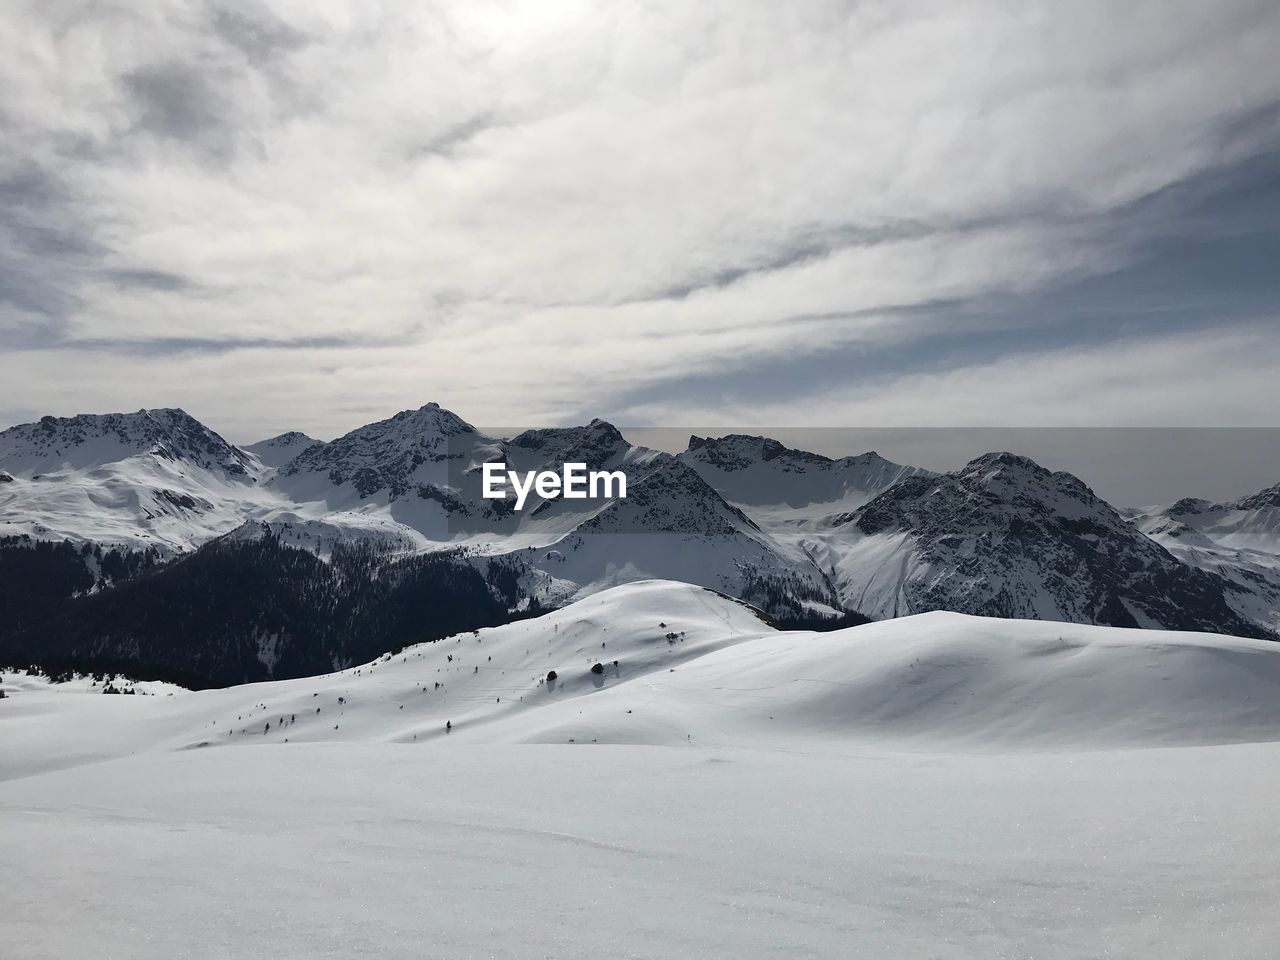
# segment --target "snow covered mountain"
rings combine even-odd
[[[830,524],[833,518],[857,508],[904,477],[933,475],[929,470],[893,463],[872,452],[836,459],[787,447],[768,437],[733,434],[718,438],[692,436],[679,458],[691,467],[729,501],[747,510],[765,526],[786,525],[816,530]]]
[[[802,549],[782,544],[729,504],[694,471],[672,455],[631,445],[614,426],[598,419],[584,426],[529,430],[508,440],[488,436],[435,403],[362,428],[321,447],[312,447],[282,466],[268,484],[300,506],[296,515],[268,515],[270,522],[290,521],[295,539],[326,525],[353,531],[378,521],[395,526],[420,550],[459,545],[490,556],[510,555],[540,574],[530,577],[528,589],[539,602],[554,603],[643,576],[680,579],[762,601],[781,616],[842,615],[830,584]],[[565,462],[585,463],[590,470],[624,470],[628,479],[628,497],[585,500],[531,498],[518,514],[508,501],[485,500],[480,494],[483,463],[504,462],[517,471],[559,470]]]
[[[462,454],[450,448],[451,441],[461,437],[480,437],[472,426],[434,402],[419,409],[402,411],[389,419],[363,426],[329,443],[308,448],[281,466],[273,483],[301,502],[319,494],[332,509],[357,506],[378,494],[388,503],[418,492],[424,484],[440,486],[447,477],[443,465]]]
[[[252,462],[245,454],[181,409],[161,408],[128,414],[80,415],[68,418],[44,417],[38,422],[16,426],[0,432],[0,460],[11,475],[27,477],[64,470],[99,466],[141,455],[148,455],[171,461],[183,461],[226,476],[246,478],[251,476]]]
[[[762,530],[749,516],[727,502],[694,471],[671,455],[648,451],[625,463],[629,479],[628,497],[612,501],[546,551],[537,552],[534,563],[550,575],[586,585],[581,594],[643,577],[664,577],[709,587],[749,600],[792,623],[814,618],[839,617],[845,613],[829,579],[815,564],[807,552]]]
[[[1220,547],[1280,554],[1280,483],[1261,491],[1229,502],[1219,503],[1193,498],[1184,498],[1166,507],[1149,508],[1135,512],[1140,525],[1147,532],[1171,541],[1185,540],[1190,543],[1208,541]]]
[[[58,585],[40,594],[55,605],[118,583],[127,571],[149,571],[156,557],[189,555],[242,526],[248,541],[271,535],[273,564],[295,565],[284,547],[300,547],[326,563],[357,551],[382,563],[428,554],[459,556],[484,580],[508,617],[533,607],[555,607],[613,586],[649,577],[681,580],[749,600],[792,625],[841,622],[855,612],[879,619],[938,609],[1000,616],[1249,634],[1280,629],[1279,493],[1276,488],[1226,505],[1187,500],[1128,521],[1075,478],[1009,454],[989,454],[948,475],[896,464],[873,453],[832,459],[756,436],[694,437],[679,456],[636,446],[604,420],[573,427],[530,430],[508,439],[486,435],[450,411],[432,403],[359,428],[326,444],[295,432],[238,449],[180,410],[42,420],[0,433],[0,550],[21,549],[35,541],[61,541],[124,552],[39,554]],[[482,467],[500,461],[519,471],[558,470],[566,461],[627,473],[628,497],[581,500],[530,498],[523,510],[481,496]],[[128,612],[89,603],[60,621],[69,649],[84,654],[83,639],[110,624],[120,642],[90,649],[111,657],[128,648]],[[295,672],[310,660],[268,651],[259,629],[253,655]],[[210,643],[222,643],[236,621],[211,611]],[[203,582],[206,558],[161,582]],[[44,607],[22,601],[24,632],[34,630]],[[330,658],[350,658],[344,633],[327,639]],[[139,614],[149,624],[146,595],[138,594]]]
[[[180,409],[154,409],[129,414],[81,415],[69,418],[49,417],[0,432],[0,467],[8,479],[0,484],[0,536],[27,535],[44,540],[68,540],[179,553],[241,525],[252,504],[262,499],[256,486],[263,469],[260,463]]]
[[[935,610],[1092,624],[1265,635],[1260,622],[1245,619],[1228,604],[1221,579],[1185,565],[1127,521],[1072,474],[1051,472],[1026,458],[1007,453],[989,453],[948,475],[907,477],[855,511],[815,547],[820,562],[830,564],[844,603],[877,619]]]
[[[262,519],[291,524],[300,543],[321,545],[341,539],[374,539],[396,550],[425,550],[459,539],[501,517],[496,505],[479,499],[479,471],[471,478],[466,468],[490,458],[501,459],[501,442],[478,433],[474,427],[434,402],[417,409],[403,411],[388,419],[362,426],[328,443],[310,446],[280,466],[267,483],[289,506]]]
[[[395,645],[413,639],[410,611],[424,603],[425,580],[412,558],[440,556],[455,594],[453,607],[483,623],[566,602],[606,587],[646,577],[676,578],[752,599],[788,622],[850,621],[829,581],[803,549],[771,537],[674,456],[631,445],[608,423],[525,432],[508,441],[485,435],[435,403],[357,429],[327,444],[288,434],[240,451],[184,414],[166,412],[78,420],[52,433],[37,424],[7,432],[0,502],[3,534],[125,550],[98,561],[96,554],[75,550],[31,552],[32,540],[0,538],[0,551],[19,569],[42,570],[50,588],[0,602],[20,615],[0,641],[0,654],[81,663],[146,663],[170,676],[183,669],[204,684],[304,675],[357,658],[369,643]],[[521,470],[559,469],[567,461],[627,472],[627,498],[540,500],[535,493],[520,513],[508,501],[481,498],[482,466],[496,460]],[[145,590],[123,584],[124,571],[151,571],[150,553],[133,560],[128,552],[154,549],[185,560],[150,574]],[[374,626],[363,611],[375,596],[386,610]],[[381,590],[402,580],[410,586],[383,597]]]
[[[1227,601],[1241,615],[1280,633],[1280,483],[1257,493],[1222,503],[1213,503],[1202,499],[1184,498],[1169,506],[1134,511],[1133,523],[1184,563],[1215,574],[1227,584]]]
[[[274,469],[293,459],[309,447],[323,443],[297,431],[291,431],[241,447],[246,452],[253,454],[265,468]]]

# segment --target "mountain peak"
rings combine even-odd
[[[1249,510],[1256,510],[1274,507],[1280,507],[1280,483],[1253,494],[1241,498],[1231,504],[1238,509]]]
[[[612,424],[598,418],[583,426],[533,429],[525,431],[510,440],[511,447],[536,453],[545,463],[584,462],[592,469],[602,467],[611,459],[630,450],[630,444]]]
[[[851,541],[844,550],[837,578],[846,594],[860,597],[860,612],[880,617],[942,609],[992,616],[1065,620],[1121,626],[1147,626],[1256,635],[1257,630],[1230,607],[1220,580],[1183,564],[1098,497],[1081,480],[1066,472],[1052,472],[1027,458],[1003,451],[978,456],[962,469],[939,476],[920,476],[903,479],[849,515]]]
[[[248,476],[251,461],[243,453],[181,408],[152,408],[125,414],[79,414],[72,417],[43,416],[37,422],[16,426],[0,433],[0,458],[13,469],[36,473],[64,467],[80,468],[105,464],[147,454],[167,460],[189,462],[204,469],[217,470],[236,477]]]
[[[277,447],[304,443],[309,444],[320,442],[300,431],[287,431],[285,432],[258,442],[252,446],[263,445]]]
[[[244,446],[243,449],[255,455],[267,468],[279,468],[305,450],[322,443],[299,431],[288,431],[278,435]]]
[[[476,432],[475,428],[456,414],[432,401],[415,410],[403,410],[389,420],[378,422],[381,424],[406,423],[417,429],[437,431],[446,436],[456,436]],[[379,424],[370,424],[371,427]]]
[[[784,461],[790,465],[827,465],[833,462],[830,457],[788,447],[776,439],[760,435],[728,434],[718,438],[691,436],[683,456],[729,471],[744,469],[754,464],[775,461]]]
[[[433,402],[412,410],[404,410],[387,419],[361,426],[326,444],[317,443],[307,447],[282,466],[272,483],[296,491],[307,488],[306,477],[324,477],[333,488],[349,483],[361,501],[385,489],[390,500],[398,499],[427,481],[428,475],[433,483],[442,482],[446,463],[463,456],[456,438],[479,436],[475,428],[452,412]]]
[[[592,430],[595,434],[611,442],[625,442],[621,432],[611,423],[600,418],[594,418],[588,423],[588,428]]]
[[[1052,473],[1031,458],[1006,451],[994,451],[986,453],[974,458],[967,463],[963,472],[968,472],[983,469],[994,469],[1007,468],[1039,474],[1047,474]]]

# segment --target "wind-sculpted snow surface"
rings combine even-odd
[[[1280,830],[1270,802],[1280,784],[1280,646],[1231,637],[928,614],[827,633],[777,632],[750,607],[688,584],[642,581],[602,592],[544,617],[424,643],[330,675],[197,692],[139,683],[136,695],[102,695],[91,677],[56,685],[27,675],[0,675],[0,904],[0,939],[5,957],[87,957],[108,949],[139,960],[257,956],[303,960],[368,956],[624,958],[930,957],[1272,957],[1277,930],[1270,901]]]
[[[1224,636],[1006,620],[934,613],[824,633],[776,631],[750,606],[687,584],[648,580],[607,590],[544,616],[410,647],[335,674],[192,693],[121,709],[108,697],[18,694],[4,704],[4,777],[56,763],[64,748],[50,743],[56,733],[77,756],[151,750],[340,741],[424,742],[440,738],[477,743],[547,742],[740,745],[826,741],[924,749],[945,746],[972,750],[1176,745],[1280,740],[1280,645]],[[65,726],[43,727],[51,702],[69,718]]]

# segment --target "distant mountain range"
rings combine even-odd
[[[985,454],[953,473],[939,474],[866,453],[833,459],[756,436],[693,437],[678,456],[633,445],[607,422],[490,437],[434,403],[322,442],[295,431],[239,448],[181,410],[50,418],[0,433],[0,659],[136,664],[201,684],[297,675],[357,662],[391,647],[552,608],[618,583],[654,577],[696,583],[753,603],[785,625],[822,627],[934,610],[1094,624],[1206,631],[1273,639],[1280,627],[1280,486],[1228,504],[1186,499],[1166,507],[1118,511],[1077,479],[1006,452]],[[627,472],[626,499],[532,499],[522,512],[480,495],[485,462],[503,462],[518,470],[558,470],[565,461]]]

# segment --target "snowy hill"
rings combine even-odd
[[[851,514],[814,548],[820,563],[831,563],[844,603],[877,619],[936,610],[1095,624],[1263,635],[1259,623],[1242,618],[1226,601],[1221,580],[1182,563],[1124,519],[1077,478],[1064,472],[1052,473],[1028,459],[1007,453],[993,453],[974,459],[961,470],[936,477],[918,476],[904,479]]]
[[[105,939],[133,957],[161,960],[190,954],[193,942],[221,955],[337,960],[359,950],[392,957],[412,942],[438,956],[695,957],[846,956],[851,935],[869,955],[890,957],[1271,956],[1275,937],[1268,904],[1280,836],[1273,813],[1280,727],[1280,645],[1234,637],[928,614],[827,633],[777,632],[741,603],[682,583],[640,582],[605,591],[546,616],[413,646],[335,674],[196,692],[140,683],[137,695],[104,696],[89,677],[62,684],[6,673],[0,681],[0,801],[6,820],[0,835],[0,900],[14,908],[3,930],[6,956],[92,956]]]
[[[644,581],[613,588],[541,617],[409,647],[340,673],[172,696],[129,698],[101,697],[79,680],[79,696],[5,679],[11,695],[0,707],[0,739],[11,745],[0,762],[0,778],[24,775],[64,753],[50,742],[74,732],[78,761],[143,750],[356,741],[483,743],[543,742],[743,745],[834,741],[927,748],[1001,749],[1147,746],[1280,740],[1280,645],[1218,635],[1136,630],[931,613],[825,633],[775,631],[754,609],[709,590],[667,581]],[[52,695],[69,722],[61,733],[42,729]]]
[[[601,593],[542,618],[418,645],[339,674],[208,691],[105,697],[83,679],[56,687],[9,674],[0,679],[0,804],[0,901],[11,907],[3,927],[5,956],[94,957],[105,941],[138,960],[217,955],[338,960],[356,953],[453,957],[844,957],[855,937],[860,955],[901,958],[1233,956],[1262,959],[1275,953],[1270,898],[1280,831],[1273,811],[1280,732],[1280,646],[1228,637],[929,614],[824,634],[774,632],[743,605],[684,584],[636,583]]]

